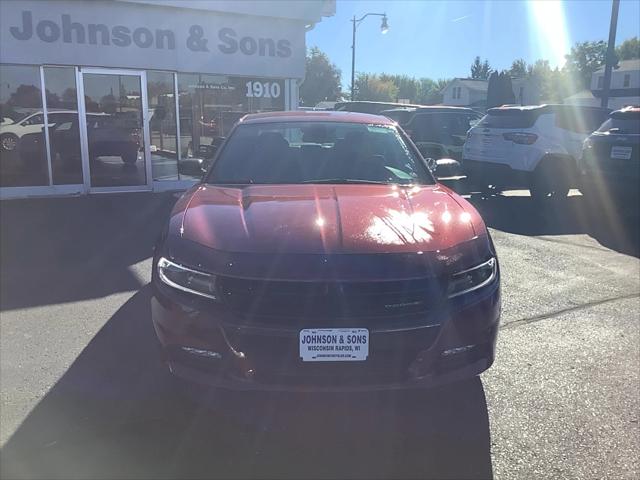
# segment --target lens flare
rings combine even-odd
[[[529,24],[529,30],[531,33],[530,46],[538,58],[548,59],[553,66],[563,67],[565,61],[565,54],[569,53],[570,49],[570,42],[568,29],[563,6],[560,0],[528,0],[527,5]]]

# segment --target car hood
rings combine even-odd
[[[173,234],[212,249],[231,253],[314,254],[337,253],[410,253],[442,250],[471,239],[485,232],[484,224],[475,209],[463,199],[441,185],[406,187],[391,185],[254,185],[239,187],[200,185],[185,194],[174,208],[171,220],[171,229]]]

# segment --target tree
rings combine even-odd
[[[28,108],[42,108],[42,99],[40,89],[34,85],[20,84],[17,88],[11,95],[7,103],[16,106]]]
[[[328,56],[316,47],[312,47],[307,55],[305,65],[305,79],[300,88],[300,98],[304,106],[314,106],[319,102],[325,100],[338,100],[342,97],[341,86],[341,71],[329,60]]]
[[[521,58],[513,61],[510,69],[509,70],[509,74],[513,77],[524,77],[527,75],[528,67],[526,61]]]
[[[485,58],[485,62],[481,62],[480,56],[476,56],[471,66],[471,79],[477,79],[484,80],[488,79],[491,72],[491,68],[489,62]]]
[[[367,74],[359,73],[356,78],[355,85],[355,99],[358,100],[377,101],[390,102],[397,100],[398,88],[393,81],[387,78],[383,80],[377,74]]]
[[[565,56],[566,61],[564,69],[567,73],[572,74],[578,82],[578,90],[589,88],[591,80],[592,73],[605,64],[607,46],[607,42],[603,41],[586,41],[577,43],[571,48],[571,52]]]
[[[616,53],[619,60],[624,60],[635,59],[640,58],[640,42],[637,36],[626,40],[621,43],[616,49]]]
[[[487,94],[487,108],[491,108],[505,104],[511,104],[515,103],[515,97],[513,91],[511,79],[509,73],[506,71],[499,73],[495,71],[490,75]]]
[[[511,77],[508,71],[502,71],[499,76],[501,81],[502,104],[515,104],[515,97]]]
[[[421,78],[419,81],[419,91],[417,99],[416,98],[417,103],[422,104],[429,105],[442,103],[443,99],[442,91],[450,81],[449,79],[441,79],[435,80],[428,78]]]
[[[418,80],[415,79],[406,75],[389,75],[384,73],[379,76],[380,80],[384,82],[391,81],[398,88],[397,99],[407,99],[412,103],[417,101],[418,94],[420,85]]]

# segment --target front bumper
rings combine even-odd
[[[302,362],[298,354],[298,328],[241,325],[234,314],[221,305],[200,308],[180,295],[154,283],[154,295],[151,301],[153,323],[162,348],[162,355],[172,373],[186,380],[210,386],[240,390],[359,391],[434,386],[474,376],[489,368],[493,362],[500,312],[499,276],[493,284],[485,288],[470,303],[468,299],[438,314],[423,325],[406,328],[370,328],[369,358],[362,362]]]

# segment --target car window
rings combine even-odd
[[[42,125],[44,122],[43,115],[35,115],[27,119],[22,122],[22,125],[26,126],[35,125]]]
[[[412,133],[412,138],[418,142],[433,142],[461,146],[464,142],[465,135],[471,127],[470,121],[473,117],[467,114],[453,113],[435,113],[431,114],[417,114],[414,118],[409,127]]]
[[[78,115],[74,113],[49,113],[47,119],[48,123],[51,124],[56,124],[62,122],[66,120],[71,120],[73,119]]]
[[[56,125],[55,130],[56,131],[66,131],[70,130],[73,122],[69,121],[61,123],[60,123]]]
[[[289,122],[240,125],[233,133],[206,180],[212,183],[298,183],[363,181],[389,183],[410,184],[415,183],[430,184],[434,181],[418,154],[402,136],[395,127],[367,124],[328,122]]]
[[[606,117],[606,111],[581,109],[567,109],[556,112],[555,119],[555,126],[562,129],[577,133],[590,133],[597,129],[602,123]]]
[[[536,122],[540,115],[535,111],[512,109],[498,110],[491,111],[478,122],[477,126],[484,128],[511,129],[531,128]]]
[[[630,135],[640,135],[640,115],[624,115],[614,116],[608,119],[596,130],[601,133],[614,133]]]

